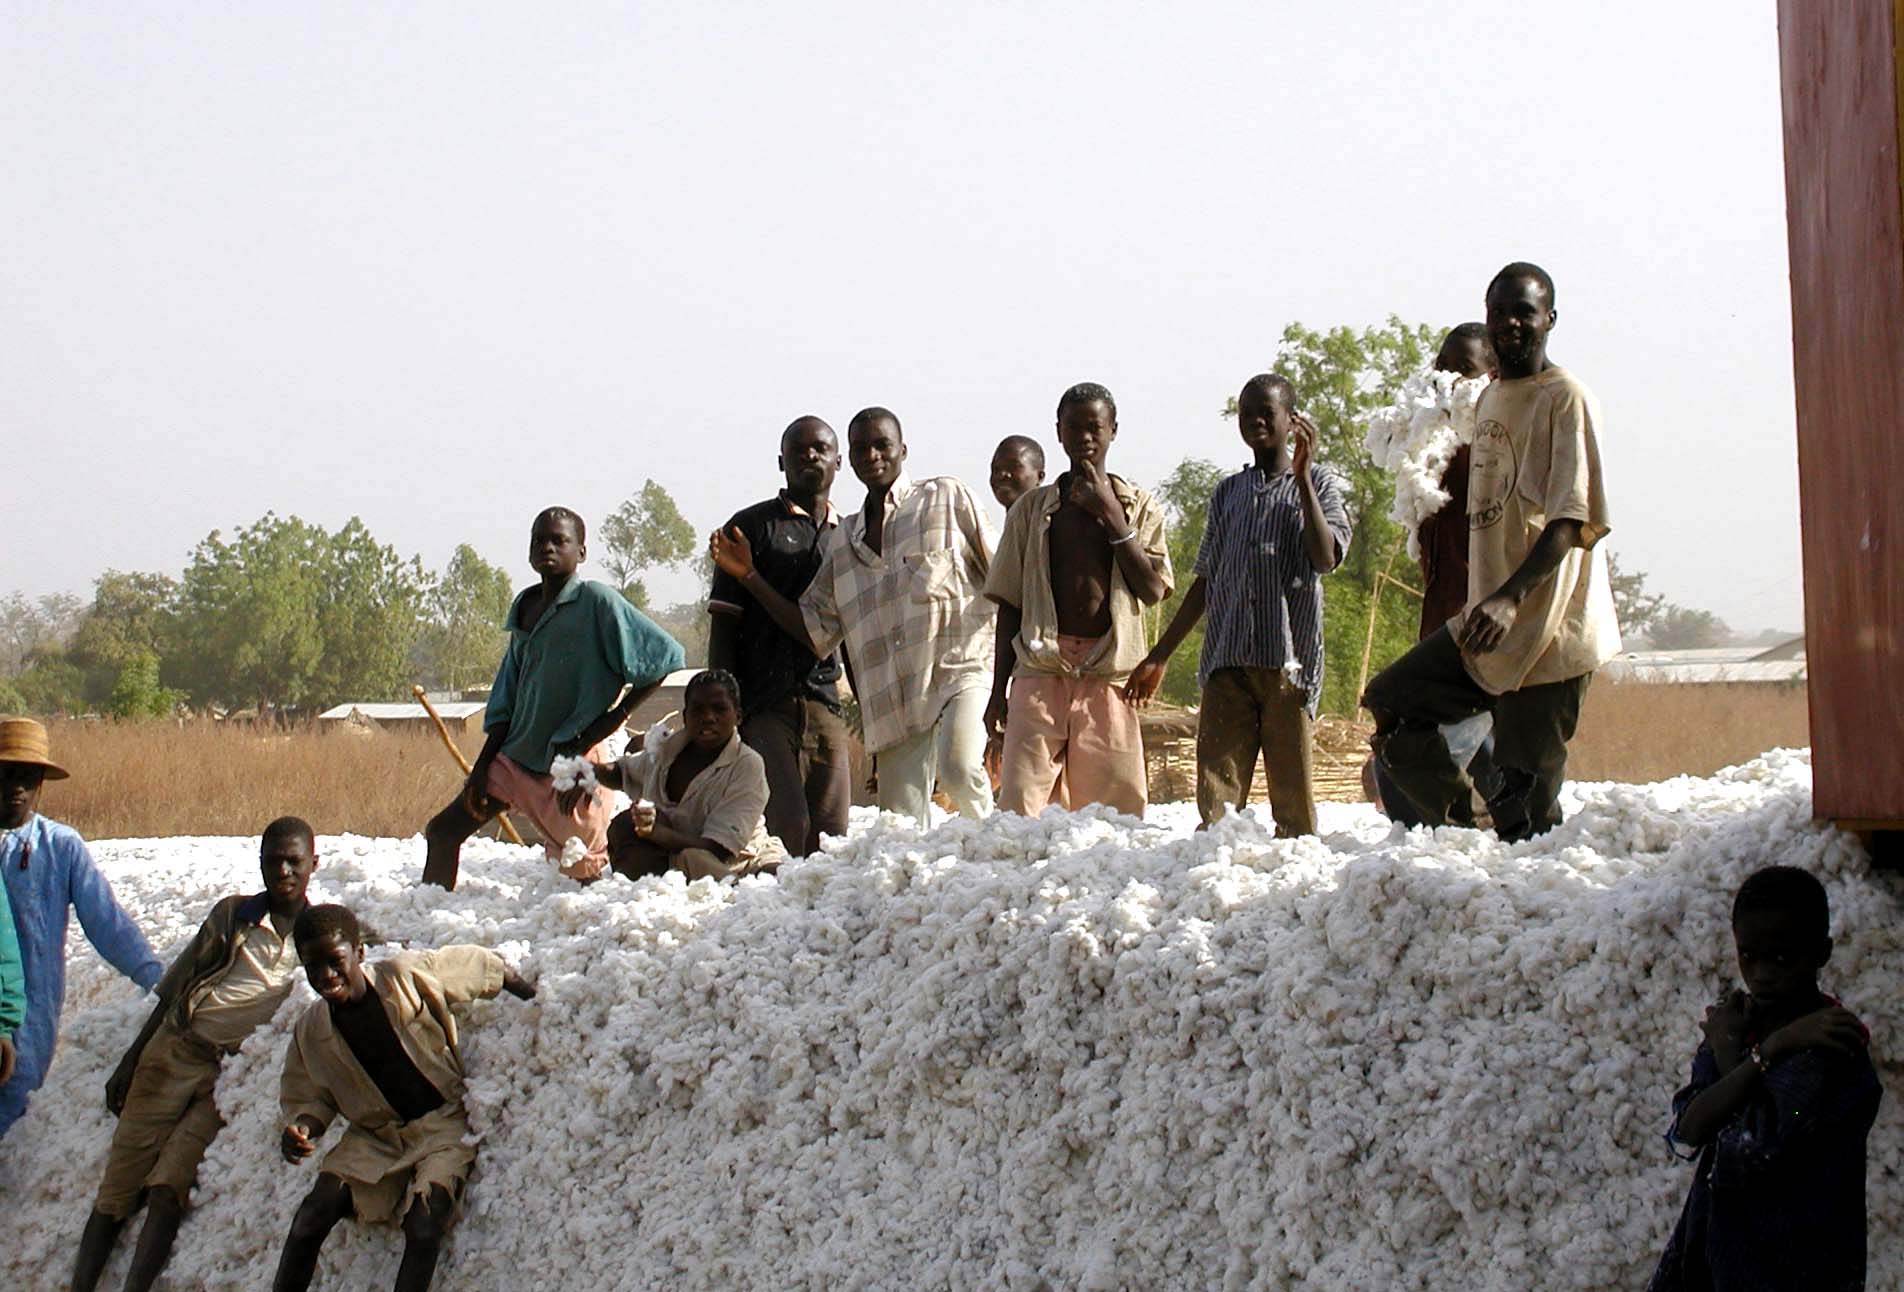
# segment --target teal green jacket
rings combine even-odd
[[[521,626],[522,603],[529,591],[518,595],[509,613],[510,640],[489,698],[484,723],[486,732],[502,725],[509,733],[499,752],[530,772],[547,775],[556,746],[573,738],[615,704],[624,684],[643,689],[684,666],[683,648],[614,589],[574,575],[530,630]]]
[[[24,1024],[26,995],[22,960],[17,933],[5,887],[0,883],[0,1036],[9,1037]]]

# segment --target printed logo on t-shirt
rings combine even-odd
[[[1489,420],[1477,426],[1471,454],[1468,506],[1468,522],[1471,530],[1487,529],[1501,522],[1516,473],[1514,447],[1505,427],[1497,421]]]

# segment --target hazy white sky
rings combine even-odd
[[[814,411],[841,429],[859,406],[885,403],[905,421],[913,472],[981,480],[992,443],[1008,432],[1050,437],[1056,395],[1078,379],[1106,383],[1121,402],[1113,469],[1152,484],[1186,455],[1243,461],[1223,400],[1271,358],[1282,327],[1476,318],[1487,278],[1508,259],[1536,259],[1556,276],[1561,318],[1549,351],[1600,395],[1616,552],[1677,602],[1715,610],[1740,630],[1802,622],[1776,34],[1772,5],[1736,3],[1096,4],[111,4],[81,8],[9,0],[0,44],[0,423],[5,430],[3,591],[84,591],[103,568],[179,570],[197,538],[277,510],[334,526],[357,514],[380,539],[437,567],[464,540],[526,582],[526,524],[539,506],[561,501],[595,520],[654,476],[702,530],[776,488],[775,437],[792,416]],[[662,582],[664,600],[693,595],[686,577]]]

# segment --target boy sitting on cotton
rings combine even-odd
[[[264,892],[222,898],[155,988],[157,1003],[106,1085],[106,1106],[118,1116],[100,1189],[80,1242],[72,1285],[75,1292],[88,1292],[97,1285],[122,1226],[143,1199],[148,1214],[124,1286],[131,1292],[151,1288],[168,1259],[201,1161],[222,1124],[212,1093],[222,1063],[256,1028],[270,1020],[291,990],[300,967],[291,936],[295,920],[307,906],[306,889],[318,862],[311,826],[289,815],[271,822],[264,831],[259,852]]]
[[[1733,934],[1745,990],[1729,989],[1707,1012],[1689,1083],[1675,1095],[1669,1141],[1696,1149],[1697,1166],[1685,1207],[1651,1283],[1649,1292],[1849,1292],[1866,1286],[1865,1146],[1881,1094],[1862,1023],[1816,985],[1832,949],[1826,892],[1815,877],[1794,867],[1774,866],[1755,872],[1741,886],[1732,909]]]
[[[780,840],[766,830],[764,817],[769,791],[763,758],[739,739],[739,682],[726,670],[712,669],[695,674],[684,691],[682,727],[653,750],[642,749],[615,762],[595,764],[596,778],[605,786],[626,791],[637,802],[611,822],[607,838],[613,870],[634,879],[676,868],[690,879],[719,878],[774,869],[787,856]]]
[[[312,988],[321,996],[299,1017],[287,1049],[280,1088],[284,1120],[280,1150],[294,1164],[310,1156],[330,1123],[341,1114],[350,1124],[322,1162],[316,1182],[296,1211],[273,1286],[280,1292],[300,1292],[310,1285],[321,1245],[338,1222],[350,1216],[366,1222],[400,1221],[407,1241],[395,1286],[401,1292],[428,1288],[451,1214],[475,1158],[463,1102],[465,1075],[451,1006],[506,991],[524,1000],[536,991],[493,951],[469,944],[411,953],[365,964],[358,919],[343,905],[307,907],[293,929],[297,953]]]

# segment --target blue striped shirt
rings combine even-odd
[[[1217,669],[1240,666],[1286,671],[1305,690],[1307,707],[1313,712],[1318,702],[1323,678],[1321,583],[1302,542],[1303,519],[1298,484],[1292,471],[1269,477],[1253,464],[1223,480],[1212,495],[1193,572],[1206,580],[1206,623],[1199,665],[1200,686]],[[1313,464],[1309,470],[1339,554],[1347,551],[1353,532],[1340,482],[1332,472]]]

